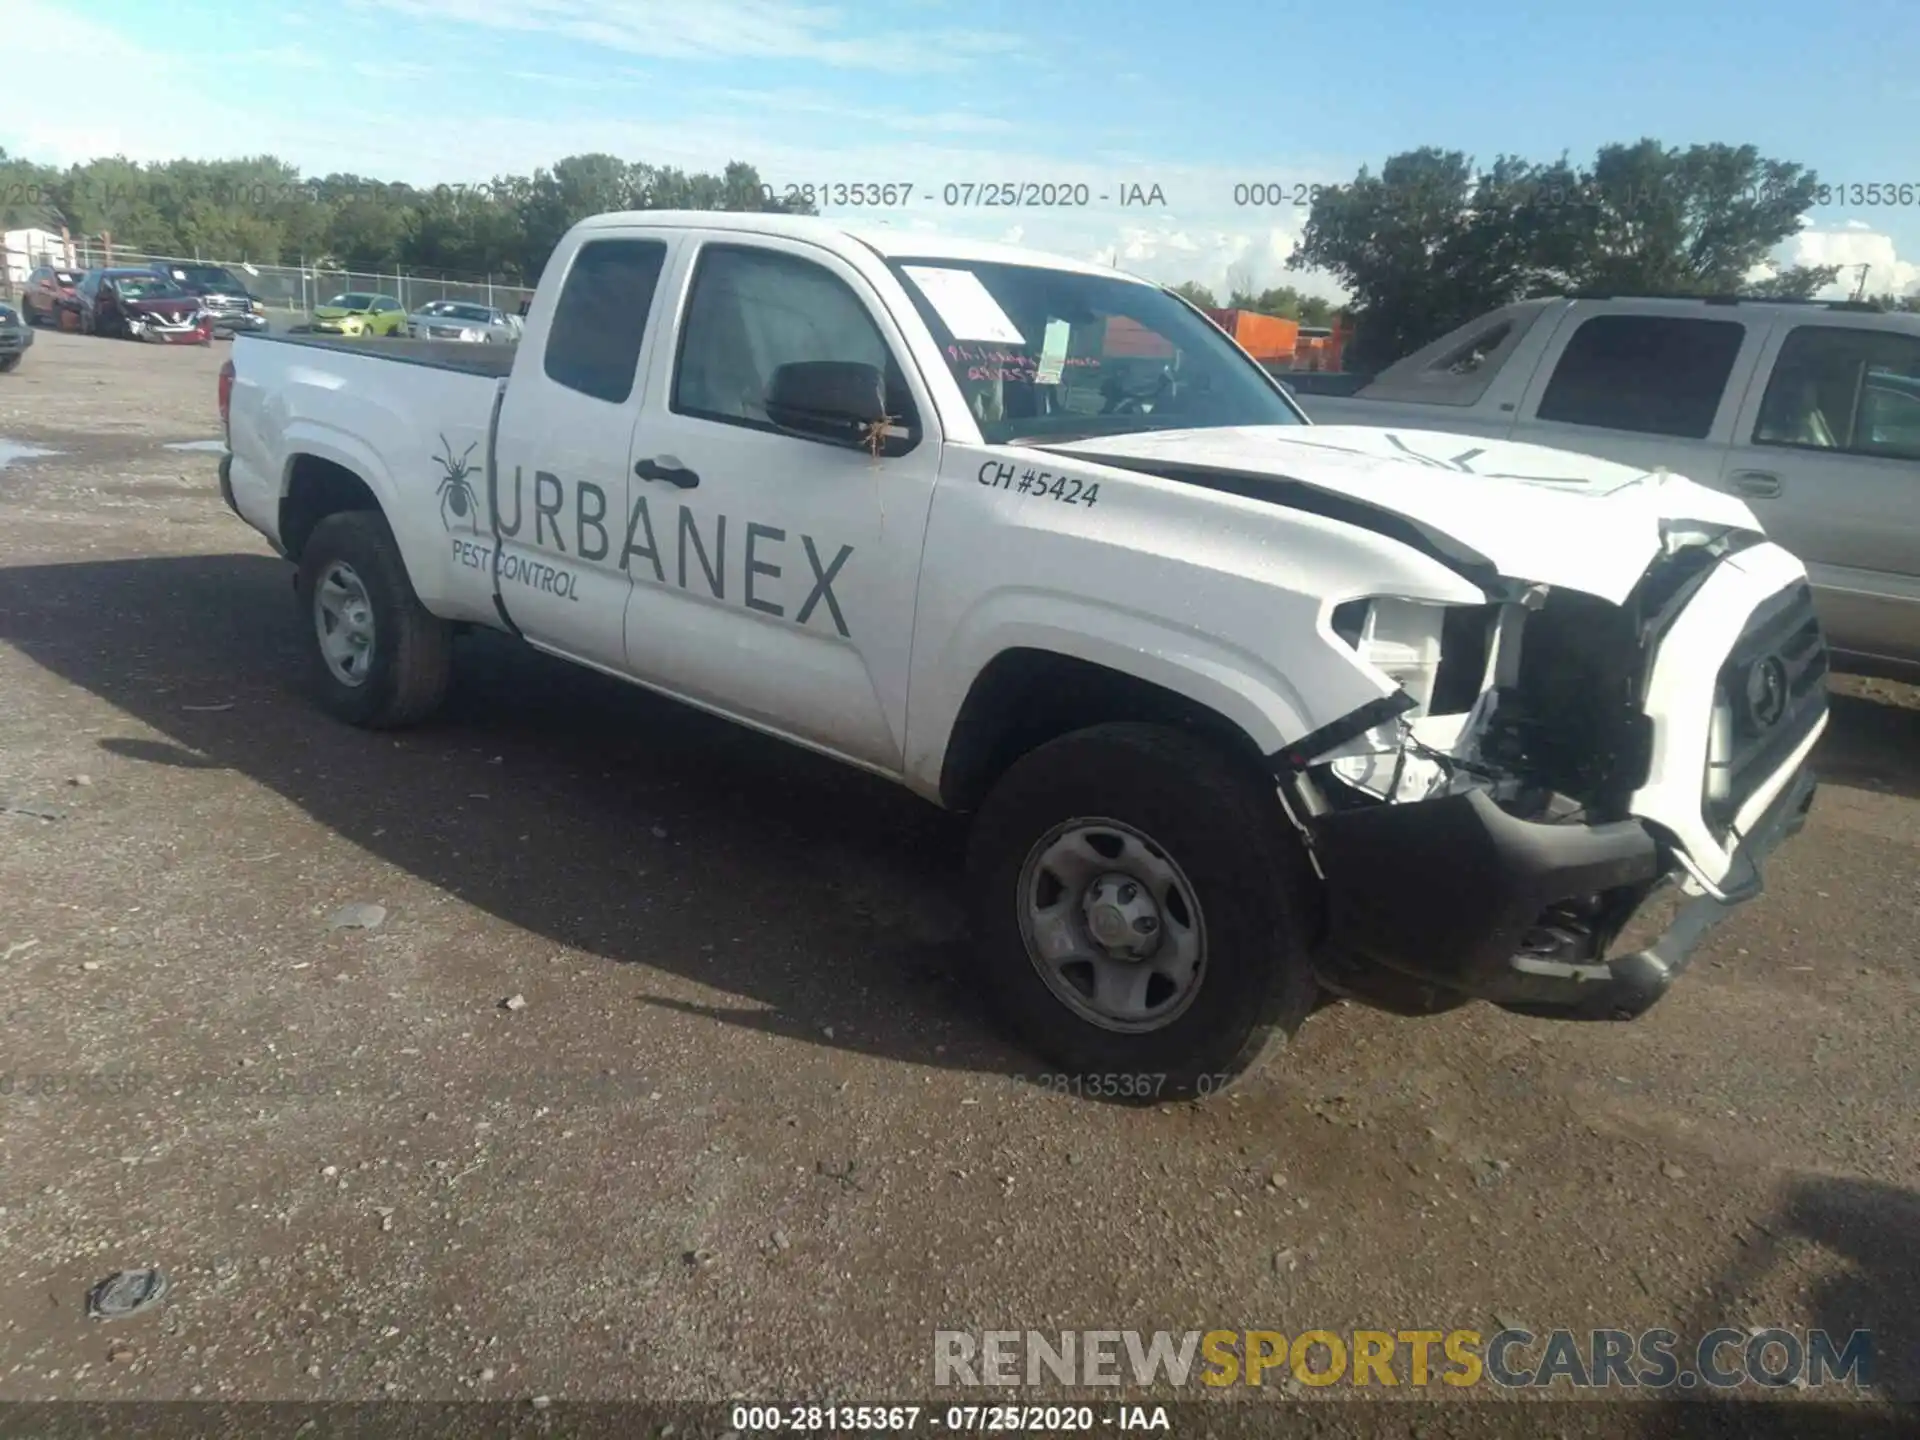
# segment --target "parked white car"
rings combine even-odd
[[[1748,502],[1772,538],[1807,563],[1830,644],[1848,666],[1905,673],[1920,665],[1920,314],[1884,312],[1872,304],[1618,297],[1527,301],[1481,317],[1394,364],[1346,396],[1317,391],[1343,383],[1334,377],[1282,376],[1315,422],[1443,431],[1545,444],[1646,468],[1663,467]]]
[[[1208,1094],[1333,992],[1413,1014],[1484,999],[1518,1012],[1591,1020],[1637,1016],[1663,994],[1708,925],[1759,890],[1761,860],[1802,822],[1814,785],[1805,763],[1826,722],[1825,658],[1802,565],[1764,537],[1744,503],[1685,481],[1538,447],[1487,442],[1468,460],[1453,437],[1310,426],[1267,374],[1186,301],[1141,279],[1043,254],[784,215],[639,212],[576,224],[546,266],[522,344],[446,358],[243,335],[222,378],[227,503],[293,561],[315,695],[338,718],[374,728],[424,721],[445,693],[460,627],[487,627],[880,775],[974,819],[970,855],[980,982],[1012,1027],[1056,1074],[1135,1100]],[[1650,949],[1614,954],[1621,927],[1667,884],[1688,898]]]
[[[427,303],[406,317],[405,331],[409,338],[477,343],[515,343],[520,338],[521,330],[519,317],[499,308],[476,303],[450,300],[436,300]]]

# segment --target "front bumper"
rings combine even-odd
[[[1610,957],[1604,952],[1621,930],[1677,874],[1651,829],[1636,820],[1596,825],[1536,823],[1513,818],[1478,791],[1432,801],[1331,813],[1313,820],[1315,852],[1326,874],[1332,898],[1320,970],[1330,989],[1408,1013],[1429,1013],[1477,999],[1523,1014],[1570,1020],[1631,1020],[1661,999],[1711,928],[1762,890],[1761,866],[1778,845],[1802,828],[1817,786],[1813,771],[1802,765],[1751,828],[1737,855],[1738,881],[1688,895],[1660,936],[1646,947]],[[1584,957],[1544,952],[1533,940],[1558,906],[1589,899],[1606,919],[1595,934],[1599,954]]]
[[[269,321],[265,316],[246,311],[226,311],[210,310],[214,324],[215,335],[230,335],[242,332],[255,333],[269,329]]]
[[[0,326],[0,356],[18,354],[22,353],[34,343],[34,333],[32,328],[23,323],[16,326]]]
[[[195,323],[177,325],[134,316],[128,318],[128,329],[136,339],[149,343],[176,344],[198,344],[206,340],[212,332]]]

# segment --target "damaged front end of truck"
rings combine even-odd
[[[1486,604],[1441,605],[1381,596],[1329,605],[1331,639],[1397,688],[1271,757],[1283,801],[1325,883],[1327,911],[1317,967],[1328,990],[1402,1014],[1433,1014],[1478,999],[1524,1014],[1571,1019],[1634,1019],[1661,998],[1709,928],[1761,889],[1760,862],[1804,821],[1816,782],[1805,761],[1826,722],[1827,653],[1802,567],[1751,529],[1663,523],[1661,549],[1622,602],[1567,587],[1485,578]]]
[[[1446,603],[1418,583],[1397,581],[1377,550],[1345,594],[1324,596],[1318,640],[1358,672],[1372,698],[1267,757],[1282,801],[1325,885],[1317,968],[1325,988],[1399,1013],[1432,1014],[1478,999],[1521,1013],[1572,1019],[1634,1019],[1664,994],[1710,927],[1761,890],[1761,862],[1804,823],[1816,783],[1807,761],[1826,724],[1828,654],[1803,564],[1767,538],[1745,503],[1662,470],[1643,471],[1548,447],[1427,432],[1308,425],[1099,438],[1063,448],[1100,462],[1275,507],[1389,540],[1465,582]]]

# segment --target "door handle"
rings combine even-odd
[[[634,464],[634,473],[641,479],[651,481],[663,481],[683,489],[695,488],[700,482],[700,478],[696,472],[680,466],[674,457],[664,456],[657,459],[642,459]]]
[[[1732,477],[1735,488],[1745,494],[1760,497],[1775,497],[1781,493],[1781,481],[1779,476],[1770,472],[1750,470],[1736,471]]]

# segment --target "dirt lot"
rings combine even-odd
[[[1145,1112],[1054,1093],[986,1024],[969,989],[951,879],[962,831],[903,792],[487,636],[465,642],[458,692],[442,721],[396,738],[327,722],[300,695],[290,571],[217,498],[214,454],[167,447],[216,438],[215,372],[223,354],[43,334],[20,372],[0,378],[0,437],[55,452],[0,468],[0,802],[0,989],[9,1090],[0,1099],[0,1399],[928,1398],[936,1328],[1583,1328],[1872,1327],[1882,1386],[1920,1395],[1920,1075],[1914,1042],[1920,959],[1920,698],[1889,684],[1842,685],[1811,826],[1772,866],[1769,894],[1725,926],[1672,997],[1634,1025],[1562,1027],[1477,1008],[1421,1023],[1338,1005],[1230,1098]],[[122,1266],[163,1265],[172,1290],[140,1318],[89,1322],[88,1287]],[[331,927],[354,904],[385,908],[374,928]]]

